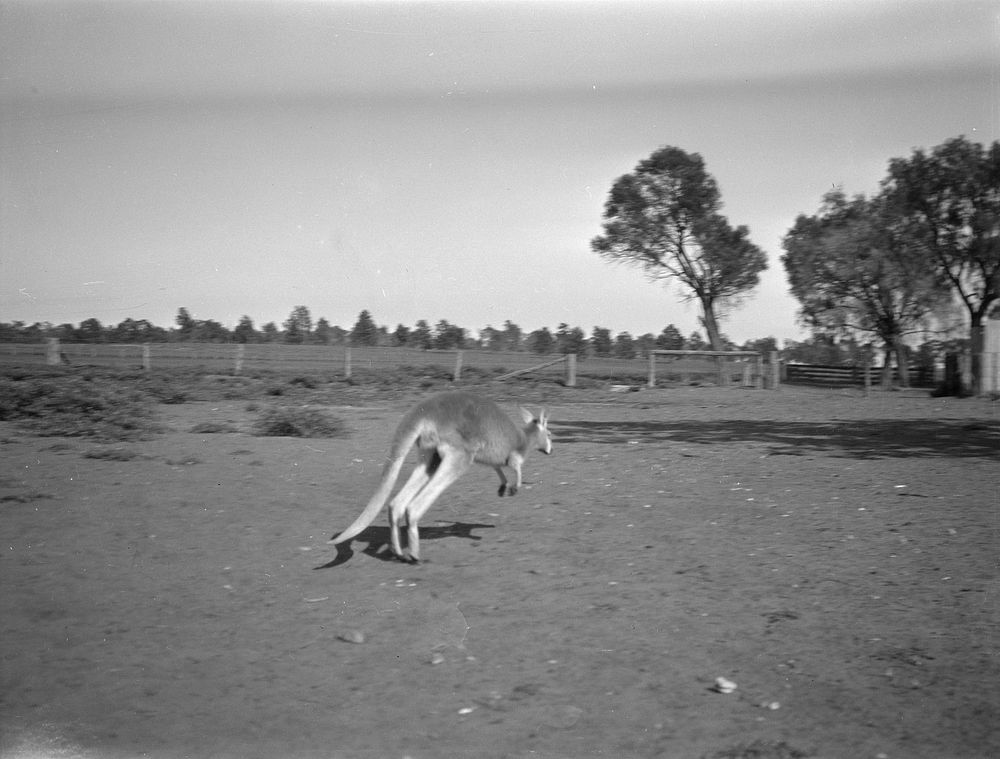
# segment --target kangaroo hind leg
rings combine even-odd
[[[419,449],[420,462],[416,466],[405,484],[390,502],[388,510],[391,548],[395,556],[401,560],[407,560],[401,547],[399,533],[401,523],[411,501],[427,484],[442,462],[435,448],[429,449]]]
[[[472,456],[460,449],[449,446],[439,446],[437,452],[440,457],[440,463],[430,479],[405,508],[407,521],[408,547],[411,562],[418,562],[420,556],[418,523],[421,518],[440,495],[468,469],[472,462]]]
[[[494,468],[500,479],[501,483],[498,492],[498,496],[502,497],[507,494],[508,488],[508,480],[502,466],[495,466]]]
[[[522,473],[521,471],[522,461],[519,457],[512,455],[508,461],[508,465],[512,470],[514,474],[514,482],[512,485],[504,471],[502,466],[493,466],[499,476],[501,484],[497,494],[501,497],[505,495],[512,496],[516,495],[520,488],[522,483]]]

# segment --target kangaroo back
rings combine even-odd
[[[414,411],[420,410],[424,419],[434,428],[434,440],[421,441],[422,445],[445,444],[472,454],[476,461],[487,464],[503,464],[512,452],[522,450],[527,444],[526,435],[494,401],[459,391],[436,395],[419,405]]]

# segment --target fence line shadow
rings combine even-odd
[[[863,459],[907,457],[930,458],[970,457],[1000,460],[1000,421],[871,419],[867,420],[833,420],[826,423],[747,420],[687,421],[562,421],[554,432],[558,443],[593,443],[622,444],[632,440],[677,442],[710,445],[750,442],[769,444],[772,455],[802,455],[819,452],[831,452],[839,456]]]

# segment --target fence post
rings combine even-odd
[[[655,373],[656,354],[651,350],[648,355],[649,364],[648,367],[648,371],[647,386],[650,388],[654,388],[656,384]]]
[[[964,351],[959,354],[959,362],[961,382],[961,393],[969,395],[975,391],[973,379],[973,357],[970,352]]]
[[[864,386],[864,393],[867,398],[870,394],[871,390],[871,370],[872,358],[870,350],[865,350],[863,358]]]
[[[781,379],[779,356],[778,351],[773,351],[769,353],[770,367],[770,387],[775,390],[779,388]]]
[[[753,359],[755,379],[754,380],[754,387],[759,390],[765,388],[764,375],[764,369],[763,354],[759,352]]]
[[[717,382],[719,386],[728,387],[731,383],[731,379],[729,370],[726,366],[725,356],[717,355],[715,358],[716,364]]]
[[[576,366],[577,354],[567,354],[565,358],[566,365],[565,370],[565,385],[568,387],[576,387]]]
[[[60,356],[60,342],[59,338],[47,338],[47,342],[46,363],[49,365],[59,365],[61,361]]]
[[[945,378],[944,382],[946,394],[958,396],[962,394],[962,384],[960,358],[959,354],[955,353],[947,353],[945,357]]]
[[[463,359],[463,353],[460,349],[456,351],[455,366],[453,376],[453,382],[459,382],[461,378],[462,365]]]
[[[142,366],[144,371],[147,372],[151,371],[151,349],[150,344],[144,343],[142,346]]]
[[[348,379],[351,377],[352,371],[352,362],[351,347],[347,346],[345,349],[345,365],[344,369],[345,373],[345,378]]]
[[[236,351],[234,369],[234,374],[237,375],[241,374],[242,369],[245,357],[245,343],[238,343],[236,346]]]
[[[972,383],[969,389],[974,396],[981,396],[998,392],[996,377],[997,354],[984,351],[973,355],[970,371],[973,372]]]

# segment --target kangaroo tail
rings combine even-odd
[[[353,538],[364,530],[371,524],[381,511],[390,495],[404,463],[407,453],[421,433],[420,425],[414,425],[412,429],[403,434],[401,430],[397,435],[393,445],[390,459],[386,464],[383,470],[382,478],[377,489],[362,512],[351,525],[341,532],[331,537],[329,544],[340,544]]]

